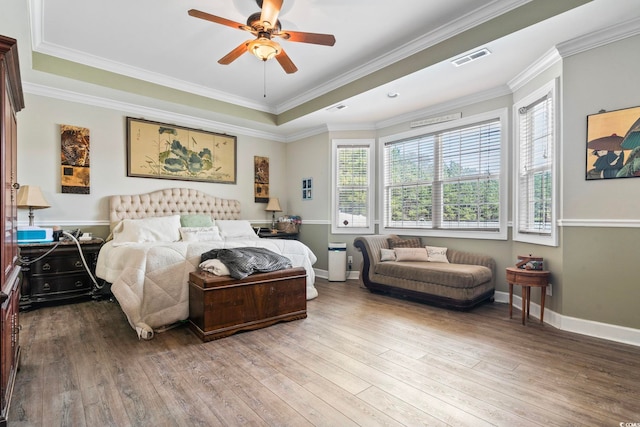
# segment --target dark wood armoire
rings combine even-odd
[[[0,299],[1,303],[0,326],[0,357],[1,361],[0,382],[0,426],[5,426],[19,360],[19,301],[20,297],[17,234],[17,193],[19,186],[17,179],[17,122],[16,115],[24,106],[16,40],[0,35],[0,164],[5,185],[1,193],[1,216],[5,224],[1,255],[2,263]]]

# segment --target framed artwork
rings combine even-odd
[[[312,178],[304,178],[302,181],[302,199],[305,200],[311,200],[312,198]]]
[[[82,194],[90,194],[90,129],[68,125],[60,125],[61,143],[61,193]]]
[[[602,111],[596,114],[587,116],[586,178],[588,180],[596,180],[617,178],[640,177],[640,107],[634,107],[608,112]]]
[[[232,184],[236,184],[236,170],[237,141],[235,136],[211,132],[127,117],[127,176],[136,177],[155,178]]]
[[[254,201],[257,203],[268,203],[269,199],[269,157],[254,156]]]

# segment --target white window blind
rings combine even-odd
[[[373,140],[334,140],[334,183],[333,232],[355,233],[362,232],[373,232],[373,170]]]
[[[553,211],[553,166],[555,149],[554,132],[554,103],[552,93],[550,92],[528,105],[520,107],[517,111],[519,123],[519,150],[517,200],[518,205],[517,232],[522,233],[528,233],[544,235],[550,235],[552,231]]]
[[[498,118],[396,141],[387,141],[384,146],[384,226],[389,228],[498,231],[500,227],[501,145],[502,124]]]

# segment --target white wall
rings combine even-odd
[[[266,204],[253,202],[253,156],[265,156],[270,158],[270,185],[271,193],[278,196],[283,206],[287,205],[285,144],[237,134],[237,184],[221,184],[174,180],[126,177],[126,119],[127,115],[139,117],[125,112],[25,93],[25,109],[18,114],[18,181],[23,185],[39,185],[52,208],[35,211],[36,223],[40,225],[95,225],[108,223],[108,196],[119,194],[136,194],[171,187],[181,187],[194,188],[219,197],[236,199],[241,202],[242,218],[257,222],[268,222],[270,217],[264,210]],[[60,176],[60,124],[65,124],[90,128],[91,160],[91,191],[90,195],[62,194]],[[27,222],[27,210],[19,210],[19,223]],[[158,120],[153,117],[143,117],[150,120]],[[218,131],[215,129],[203,129],[209,131]]]

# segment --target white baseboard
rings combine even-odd
[[[636,346],[640,346],[640,329],[636,329],[566,316],[557,313],[545,307],[544,322],[558,329],[594,337]],[[495,291],[495,302],[508,304],[509,298],[508,292]],[[530,306],[530,315],[539,321],[540,315],[540,308],[539,304],[532,302]],[[521,296],[513,295],[513,305],[519,312],[522,304]],[[314,269],[316,276],[321,278],[328,279],[328,270]],[[347,280],[355,279],[359,279],[359,271],[352,271],[347,274]],[[522,315],[518,312],[518,316]]]
[[[632,328],[576,318],[559,314],[545,307],[544,322],[559,329],[580,334],[636,346],[640,346],[640,330]],[[509,298],[508,292],[495,292],[495,302],[508,304]],[[540,317],[540,305],[532,302],[530,306],[530,314],[538,320]],[[522,300],[519,296],[513,295],[513,306],[519,310],[522,308]]]
[[[316,277],[322,278],[324,279],[328,279],[328,271],[314,268],[314,270]],[[355,280],[359,279],[359,271],[348,271],[346,277],[347,280]]]

